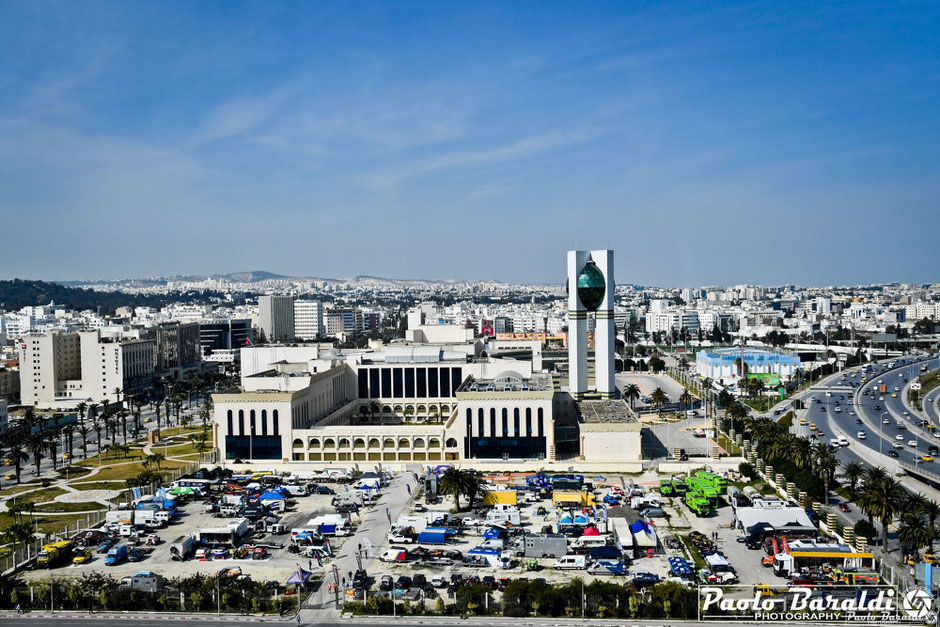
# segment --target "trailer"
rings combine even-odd
[[[181,536],[174,541],[170,546],[170,555],[172,560],[184,561],[195,551],[196,541],[193,536]]]
[[[425,544],[445,544],[448,535],[446,529],[440,528],[427,528],[418,534],[418,542]]]
[[[520,525],[521,519],[520,513],[517,508],[512,510],[492,511],[488,512],[485,520],[485,524],[490,525],[505,524],[516,525]]]
[[[351,534],[351,526],[346,517],[341,516],[334,514],[326,514],[308,520],[305,528],[317,530],[320,535],[325,536],[331,535],[336,536],[345,536]]]
[[[554,558],[562,556],[567,553],[567,538],[562,534],[527,534],[518,540],[514,547],[514,551],[516,555],[528,558],[545,558],[549,557]]]
[[[200,529],[196,533],[196,539],[200,544],[215,545],[222,545],[239,546],[249,529],[249,521],[244,518],[239,518],[231,521],[224,527],[213,527]]]

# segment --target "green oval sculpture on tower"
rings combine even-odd
[[[593,261],[589,261],[580,272],[577,284],[578,297],[586,309],[593,311],[597,309],[603,301],[606,291],[606,283],[602,272]]]

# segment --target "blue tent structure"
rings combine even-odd
[[[298,567],[298,569],[288,578],[287,583],[290,584],[305,584],[312,574],[311,572]]]
[[[670,569],[673,575],[680,577],[688,576],[692,574],[692,569],[687,560],[681,557],[674,556],[668,558]]]
[[[285,496],[279,492],[269,491],[259,495],[258,499],[262,501],[273,500],[279,500],[283,501],[285,498]]]

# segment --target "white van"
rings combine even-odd
[[[861,440],[865,440],[867,436],[865,431],[858,431],[857,436],[857,438]]]
[[[843,447],[849,446],[849,443],[846,437],[842,436],[841,435],[838,439],[839,445]]]
[[[582,555],[565,555],[554,562],[553,567],[554,569],[563,570],[582,570],[586,568],[586,558]]]

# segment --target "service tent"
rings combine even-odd
[[[723,556],[717,553],[712,553],[705,556],[706,561],[712,569],[729,566],[728,560]]]

